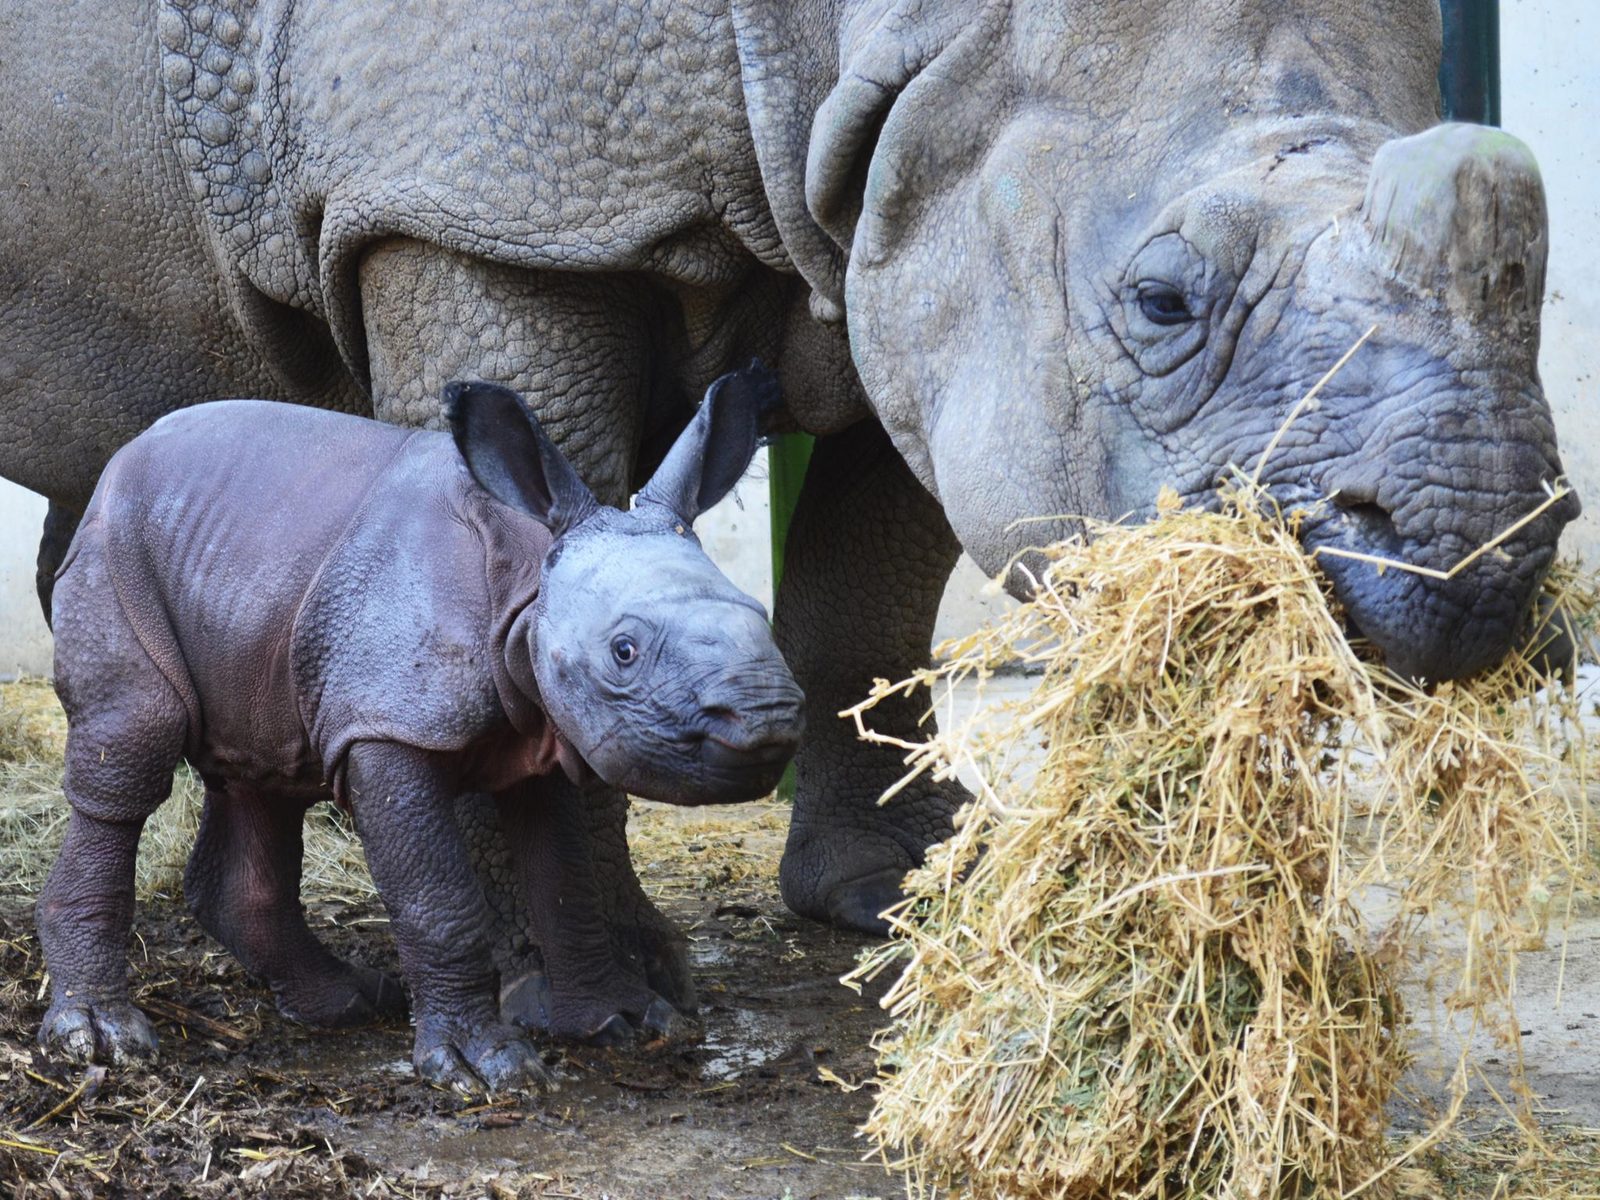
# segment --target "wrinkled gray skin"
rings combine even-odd
[[[523,889],[541,914],[582,899],[587,861],[568,859],[561,831],[587,782],[679,804],[749,800],[770,792],[799,741],[803,698],[774,645],[764,610],[717,571],[690,531],[695,516],[735,484],[757,446],[759,375],[719,385],[628,513],[600,506],[513,392],[492,384],[455,384],[445,390],[451,436],[276,403],[223,401],[169,415],[118,453],[102,476],[54,590],[56,684],[69,718],[65,788],[72,810],[66,841],[36,912],[52,989],[39,1040],[78,1059],[122,1062],[154,1053],[155,1035],[127,993],[126,967],[136,849],[143,822],[166,797],[180,755],[202,774],[209,804],[184,884],[199,917],[295,1018],[334,1027],[405,1009],[398,981],[336,960],[306,927],[298,895],[303,811],[329,794],[350,808],[394,932],[416,1019],[415,1064],[421,1077],[469,1091],[538,1083],[543,1066],[523,1031],[502,1020],[482,892],[452,814],[461,793],[488,792],[500,811]],[[671,1031],[677,1014],[641,980],[614,969],[604,930],[575,922],[539,931],[550,991],[549,1028],[577,1038]]]
[[[445,23],[435,6],[366,0],[107,6],[27,0],[0,16],[4,105],[0,393],[13,431],[0,470],[56,500],[62,530],[112,450],[168,408],[221,394],[264,394],[427,425],[443,380],[470,373],[520,388],[600,497],[616,500],[652,461],[708,378],[754,352],[779,366],[790,421],[821,436],[790,537],[776,615],[779,642],[807,693],[809,726],[781,885],[794,911],[869,930],[960,797],[930,783],[880,810],[873,801],[901,770],[894,755],[859,745],[837,715],[879,676],[898,677],[924,662],[939,595],[960,541],[989,572],[1067,525],[1014,525],[1020,516],[1146,514],[1161,483],[1203,499],[1231,463],[1250,469],[1297,399],[1372,324],[1378,332],[1284,437],[1263,478],[1285,500],[1334,499],[1306,539],[1446,565],[1526,511],[1561,469],[1535,365],[1546,240],[1542,186],[1525,148],[1499,132],[1438,128],[1439,13],[1434,0],[735,0],[692,5],[661,0],[490,0]],[[1440,678],[1471,671],[1506,650],[1575,501],[1567,501],[1449,583],[1329,561],[1352,618],[1404,671]],[[579,837],[604,866],[601,904],[617,950],[669,996],[686,986],[680,951],[627,868],[619,800]],[[917,705],[879,708],[880,728],[914,737]]]

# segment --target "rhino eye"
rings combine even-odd
[[[1137,299],[1142,315],[1152,323],[1161,326],[1174,326],[1186,323],[1194,318],[1184,295],[1168,284],[1152,281],[1141,282],[1138,288]]]
[[[638,656],[638,647],[632,638],[627,635],[620,635],[611,642],[611,649],[614,657],[619,664],[626,666],[634,662]]]

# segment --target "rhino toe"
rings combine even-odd
[[[696,1029],[695,1023],[663,998],[658,996],[647,1008],[640,1023],[640,1031],[652,1038],[680,1041],[692,1036]]]
[[[487,1084],[490,1092],[503,1092],[546,1089],[552,1086],[553,1081],[536,1049],[524,1038],[517,1036],[492,1046],[480,1054],[475,1062],[477,1076]]]
[[[418,1076],[427,1082],[468,1096],[548,1088],[552,1081],[536,1048],[517,1029],[497,1022],[463,1037],[458,1030],[442,1034],[426,1032],[429,1022],[420,1022],[414,1062]]]
[[[41,1044],[75,1062],[122,1066],[153,1060],[157,1054],[158,1038],[146,1015],[128,1001],[114,1001],[102,1004],[74,1003],[53,1005],[42,1023],[39,1038]]]
[[[479,1095],[488,1090],[483,1080],[473,1071],[457,1048],[448,1042],[423,1050],[419,1047],[414,1063],[417,1076],[425,1082],[466,1095]]]
[[[886,937],[890,926],[882,914],[905,898],[902,885],[905,874],[904,868],[895,867],[882,869],[838,884],[827,896],[826,909],[829,922],[837,926]]]

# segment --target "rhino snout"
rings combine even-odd
[[[1383,650],[1390,668],[1403,677],[1436,681],[1468,676],[1499,661],[1526,629],[1546,570],[1553,559],[1560,530],[1579,512],[1578,498],[1568,493],[1504,543],[1452,573],[1457,563],[1541,504],[1546,494],[1536,486],[1510,490],[1511,494],[1420,486],[1393,470],[1381,481],[1345,480],[1334,493],[1332,514],[1302,531],[1308,548],[1347,550],[1428,568],[1434,575],[1392,567],[1386,570],[1336,554],[1318,557],[1353,625]]]
[[[723,680],[700,693],[698,717],[688,739],[699,744],[700,757],[712,774],[733,779],[751,775],[760,795],[771,788],[797,749],[804,729],[802,690],[790,680],[751,682],[747,680]],[[772,776],[772,784],[763,787],[758,782]]]

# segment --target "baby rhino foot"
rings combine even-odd
[[[435,1017],[419,1019],[413,1060],[418,1075],[424,1081],[468,1095],[538,1089],[550,1086],[551,1078],[534,1046],[517,1028],[495,1021],[475,1026]]]
[[[573,1001],[569,998],[557,997],[555,1016],[550,1023],[550,1035],[573,1042],[586,1042],[593,1046],[621,1046],[642,1038],[651,1042],[663,1037],[676,1042],[694,1034],[694,1022],[657,995],[649,995],[636,1003],[618,1003],[615,997]]]
[[[126,999],[92,1003],[77,998],[52,1003],[41,1025],[38,1041],[48,1050],[58,1051],[71,1060],[85,1064],[94,1063],[121,1066],[155,1059],[159,1040],[144,1013]]]
[[[398,979],[383,971],[338,962],[335,968],[313,978],[276,981],[272,985],[276,1006],[283,1015],[299,1022],[325,1028],[345,1028],[403,1016],[408,1012],[404,990]]]
[[[535,968],[501,986],[501,1019],[526,1029],[538,1031],[560,1040],[580,1042],[603,1047],[631,1043],[641,1036],[650,1040],[662,1038],[678,1040],[691,1035],[696,1025],[666,999],[647,990],[626,989],[626,994],[610,994],[575,996],[553,989],[545,971]]]

